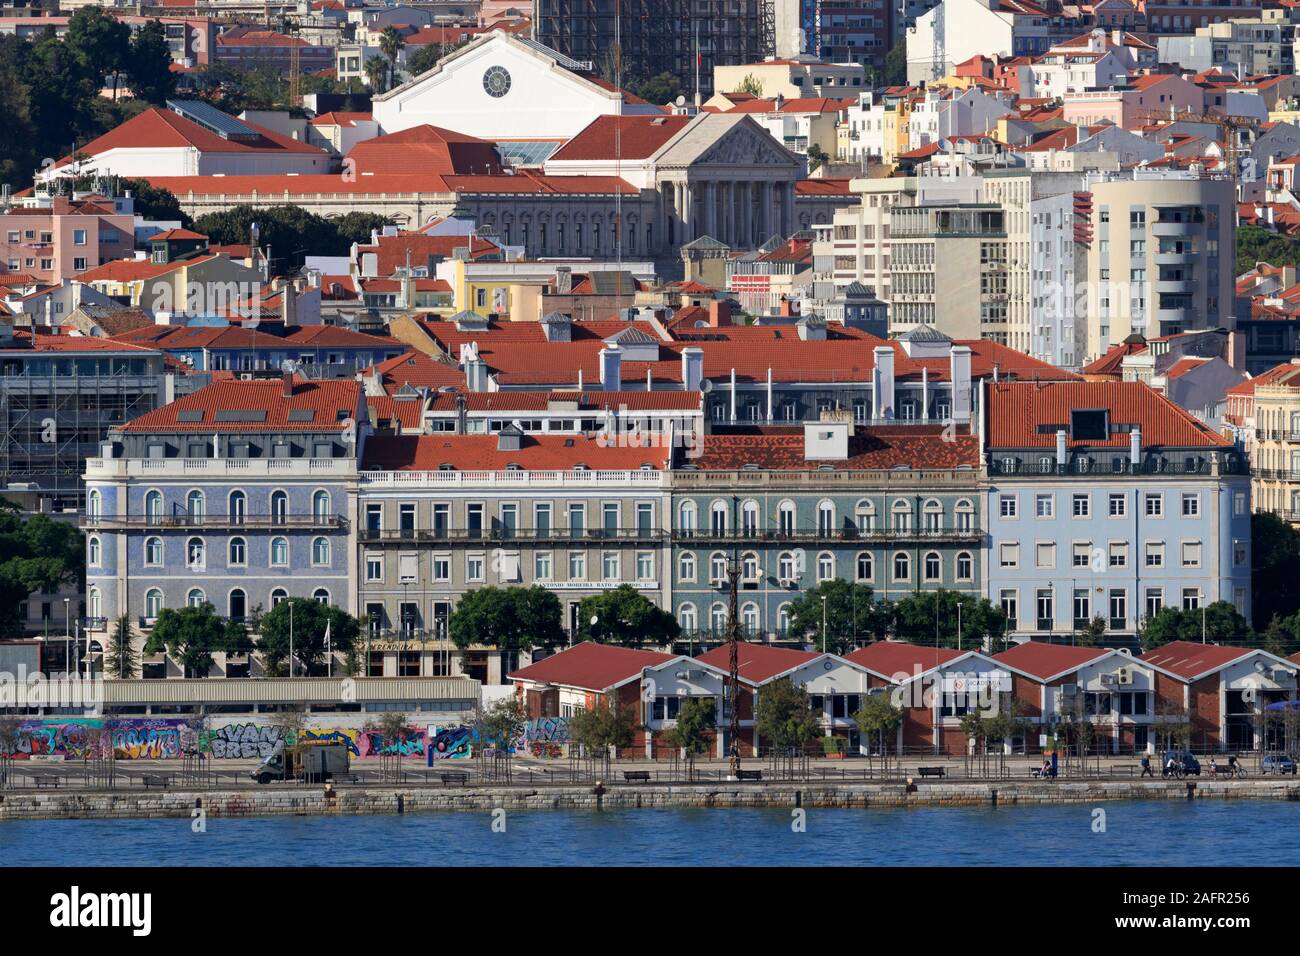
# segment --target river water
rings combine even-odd
[[[491,813],[444,812],[392,816],[209,818],[201,834],[186,819],[0,821],[0,860],[5,865],[379,865],[540,865],[793,866],[1024,865],[1053,866],[1198,865],[1297,865],[1300,852],[1287,836],[1300,821],[1300,805],[1282,802],[1201,800],[1120,802],[1042,807],[885,809],[877,810],[809,809],[800,832],[790,810],[652,809],[616,811],[509,811],[495,826]]]

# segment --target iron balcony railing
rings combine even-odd
[[[719,543],[788,543],[810,542],[935,541],[948,540],[975,541],[983,537],[983,528],[973,523],[968,525],[935,527],[887,528],[780,529],[748,530],[677,529],[671,533],[673,542],[681,543],[694,542],[706,544]]]
[[[348,521],[343,515],[239,515],[219,514],[142,516],[87,515],[82,518],[81,527],[90,530],[140,529],[173,530],[219,529],[340,529],[347,527]]]
[[[989,475],[1013,476],[1024,478],[1059,478],[1065,476],[1076,478],[1096,477],[1101,478],[1128,475],[1138,476],[1181,475],[1209,475],[1213,473],[1213,464],[1207,461],[1194,463],[1176,462],[1159,459],[1135,465],[1126,459],[1118,468],[1114,463],[1095,462],[1081,468],[1077,462],[1063,466],[1053,461],[1049,466],[1033,461],[1005,461],[993,458],[988,464]],[[1249,474],[1250,470],[1248,463],[1234,458],[1221,461],[1218,467],[1218,474]]]
[[[460,528],[430,529],[377,528],[367,527],[359,531],[360,540],[367,543],[404,542],[445,543],[553,542],[558,543],[574,541],[591,542],[595,541],[652,542],[663,541],[668,533],[660,529],[640,528],[525,529],[472,529]]]

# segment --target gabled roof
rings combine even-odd
[[[676,655],[653,651],[585,641],[507,675],[508,679],[542,684],[554,684],[599,692],[603,692],[640,676],[645,668],[659,666],[675,659]]]
[[[1207,644],[1185,641],[1174,641],[1144,653],[1140,660],[1160,667],[1184,680],[1192,681],[1208,675],[1254,654],[1263,654],[1275,661],[1283,660],[1263,651],[1242,647],[1214,644]]]
[[[499,175],[502,169],[500,157],[493,142],[427,124],[361,141],[354,145],[346,157],[355,164],[354,172],[360,175],[372,173],[446,176],[461,175]]]
[[[993,656],[993,660],[1019,670],[1035,678],[1045,681],[1054,679],[1093,662],[1113,652],[1109,649],[1055,644],[1034,641],[1030,641],[1012,647]]]
[[[292,397],[283,397],[284,380],[276,378],[253,380],[224,379],[133,420],[123,427],[124,432],[179,432],[196,433],[269,431],[340,432],[353,425],[350,421],[357,413],[361,395],[359,382],[347,380],[293,380]],[[247,416],[260,411],[264,417],[253,420]],[[221,413],[237,413],[228,417]]]
[[[880,674],[889,675],[890,679],[902,682],[946,664],[965,655],[962,651],[950,648],[926,647],[905,642],[877,641],[846,655],[847,660]]]
[[[649,158],[692,122],[693,117],[675,114],[658,115],[603,115],[596,118],[550,157],[550,161],[564,161],[605,160],[619,158],[629,160],[643,160]]]
[[[742,641],[737,644],[738,658],[738,677],[755,686],[760,685],[822,656],[819,652],[794,649]],[[696,660],[729,671],[730,663],[730,646],[725,644],[698,656]]]

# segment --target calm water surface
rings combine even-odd
[[[1289,840],[1267,838],[1268,854],[1240,852],[1264,834],[1283,834],[1300,823],[1300,805],[1290,803],[1196,801],[1104,803],[1106,832],[1094,832],[1093,805],[997,809],[923,808],[908,810],[808,810],[805,833],[792,832],[790,811],[735,809],[626,810],[600,813],[572,811],[509,811],[505,833],[493,833],[489,813],[446,812],[389,816],[208,819],[206,833],[193,834],[188,819],[0,822],[0,861],[7,865],[565,865],[1034,865],[1045,866],[1190,865],[1296,865],[1300,853]]]

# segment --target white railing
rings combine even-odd
[[[459,486],[523,488],[538,487],[579,487],[633,485],[639,487],[668,487],[670,476],[660,471],[549,470],[545,471],[522,471],[428,471],[362,472],[362,481],[368,488],[451,487]]]
[[[286,476],[298,473],[316,476],[348,477],[357,473],[354,459],[191,459],[187,458],[161,459],[115,459],[91,458],[86,461],[85,477],[90,481],[117,478],[152,477],[156,478],[205,476],[214,477],[235,474],[241,477],[254,477],[273,474]]]

